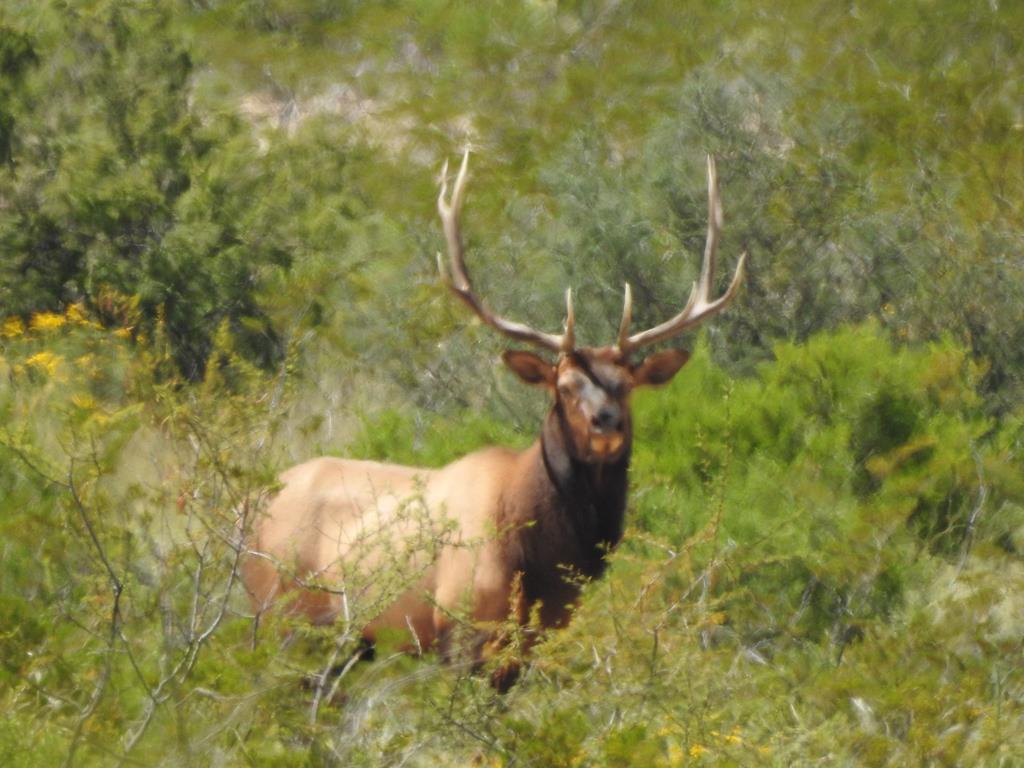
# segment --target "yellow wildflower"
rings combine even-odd
[[[24,324],[20,317],[12,316],[5,319],[0,330],[0,335],[10,338],[22,335],[25,329]]]
[[[683,765],[685,757],[683,751],[679,745],[673,742],[668,745],[667,758],[668,756],[669,765],[674,766]]]
[[[68,321],[78,325],[86,325],[90,324],[84,310],[84,305],[81,303],[75,303],[67,305],[65,312],[65,316]]]
[[[732,728],[731,732],[727,734],[723,734],[716,730],[712,730],[710,733],[718,741],[728,744],[742,744],[742,739],[740,735],[742,730],[740,726],[737,725]]]
[[[26,360],[26,365],[33,366],[45,371],[47,375],[53,376],[62,362],[62,358],[47,350],[43,350],[30,357]]]
[[[77,407],[84,410],[92,410],[96,408],[97,404],[94,398],[88,394],[84,393],[77,393],[71,396],[71,402]]]
[[[42,312],[32,316],[30,324],[32,329],[46,332],[58,329],[64,326],[66,322],[65,317],[61,314],[49,312]]]
[[[693,744],[689,749],[689,755],[694,758],[700,758],[708,751],[707,748],[702,745],[698,744]]]
[[[131,337],[132,327],[124,327],[118,329],[114,331],[114,336],[123,339],[127,339]]]

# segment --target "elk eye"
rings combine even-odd
[[[559,394],[564,397],[572,397],[576,395],[578,390],[578,382],[574,379],[568,379],[559,382],[558,387]]]

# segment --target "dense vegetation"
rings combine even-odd
[[[753,2],[518,2],[239,0],[122,3],[115,0],[15,0],[0,7],[0,707],[0,757],[5,765],[95,764],[358,765],[1013,765],[1024,752],[1024,322],[1024,5],[992,2],[795,2],[784,12]],[[563,288],[574,286],[583,343],[607,343],[618,321],[623,281],[633,284],[639,326],[674,314],[697,270],[705,225],[704,152],[717,154],[726,216],[722,271],[747,250],[750,275],[736,304],[692,341],[693,359],[670,387],[638,395],[629,527],[606,578],[590,586],[572,625],[535,649],[522,682],[503,697],[461,665],[380,652],[330,681],[319,673],[354,650],[360,615],[329,632],[254,623],[237,578],[240,536],[288,463],[326,452],[437,466],[485,443],[528,444],[546,405],[494,363],[501,342],[468,318],[435,277],[437,169],[468,142],[475,152],[465,226],[478,290],[503,312],[554,330],[561,321]]]

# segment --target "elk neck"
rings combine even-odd
[[[628,486],[628,472],[631,448],[631,436],[627,433],[623,454],[617,460],[607,463],[586,463],[575,458],[570,447],[569,427],[557,405],[547,415],[539,442],[543,468],[551,493],[550,513],[558,521],[552,520],[553,526],[564,531],[570,541],[564,543],[564,564],[572,566],[588,577],[600,576],[605,567],[605,556],[618,542],[622,536]]]

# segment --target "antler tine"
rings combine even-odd
[[[700,296],[706,300],[710,295],[711,285],[717,266],[717,250],[719,237],[723,221],[723,212],[719,194],[717,171],[715,159],[712,155],[708,153],[707,160],[708,194],[708,225],[704,256],[700,278]]]
[[[562,339],[560,352],[567,354],[571,352],[575,347],[575,318],[571,287],[566,289],[566,313],[565,330]]]
[[[464,200],[468,170],[469,150],[467,147],[449,200],[448,195],[447,178],[448,162],[443,165],[438,205],[449,255],[451,276],[446,275],[440,254],[438,254],[438,263],[441,276],[455,295],[470,307],[483,322],[503,334],[517,340],[537,345],[554,352],[565,353],[572,351],[575,343],[574,329],[575,321],[570,288],[567,292],[567,314],[564,334],[559,335],[540,332],[524,324],[505,319],[491,312],[475,294],[465,265],[459,218]]]
[[[708,227],[705,249],[700,276],[693,286],[689,298],[681,312],[674,317],[655,327],[627,337],[628,327],[628,315],[631,311],[631,298],[628,290],[618,344],[619,351],[625,354],[641,346],[652,344],[674,336],[692,328],[725,308],[734,297],[744,276],[746,253],[741,255],[731,282],[724,294],[715,300],[710,299],[716,266],[718,242],[723,221],[723,213],[719,195],[717,173],[714,157],[709,154],[707,158],[708,192]]]
[[[620,352],[624,352],[628,347],[628,339],[632,316],[632,295],[630,283],[626,282],[624,288],[624,297],[623,310],[616,347]]]

